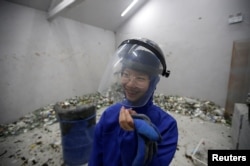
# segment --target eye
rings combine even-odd
[[[125,72],[122,72],[122,76],[128,78],[129,77],[129,73]]]
[[[141,81],[146,81],[147,80],[146,77],[140,76],[136,77],[136,80]]]

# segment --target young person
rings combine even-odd
[[[156,86],[160,79],[160,75],[168,77],[170,72],[166,68],[165,58],[159,46],[154,42],[148,39],[130,39],[122,42],[118,48],[114,56],[114,60],[110,63],[99,88],[100,92],[114,95],[117,102],[109,107],[105,110],[96,126],[95,131],[92,153],[89,162],[89,166],[162,166],[166,166],[170,164],[174,156],[176,150],[178,139],[178,132],[177,123],[175,119],[165,111],[153,104],[153,97]]]

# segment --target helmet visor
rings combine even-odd
[[[158,75],[162,73],[163,68],[158,58],[148,49],[139,45],[135,44],[124,44],[118,48],[107,67],[104,74],[100,84],[98,90],[101,94],[107,97],[116,102],[121,102],[125,105],[129,107],[139,107],[145,105],[146,103],[152,95],[159,80],[157,81],[153,80],[159,77]]]

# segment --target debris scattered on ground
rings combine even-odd
[[[205,101],[197,99],[187,97],[173,96],[167,96],[163,94],[155,94],[154,99],[154,103],[167,111],[173,112],[184,115],[189,116],[192,118],[199,118],[206,121],[210,121],[216,123],[221,123],[226,124],[226,121],[223,116],[224,112],[224,108],[222,108],[214,103],[210,101]],[[25,133],[35,128],[39,127],[43,127],[51,125],[57,122],[56,114],[53,108],[55,104],[50,104],[46,106],[38,109],[33,112],[28,114],[21,118],[17,121],[9,124],[0,124],[0,137],[6,137],[10,135],[17,135],[21,133]],[[111,105],[114,102],[109,98],[104,97],[97,93],[93,93],[95,94],[90,94],[79,97],[74,97],[66,100],[62,102],[60,102],[63,108],[65,108],[82,105],[90,104],[94,103],[97,109]],[[101,117],[97,114],[97,118]]]
[[[168,111],[190,116],[192,118],[198,117],[199,118],[206,121],[210,121],[216,123],[226,123],[226,121],[224,118],[224,113],[225,109],[215,104],[214,102],[205,100],[201,100],[187,97],[173,96],[166,96],[162,94],[156,94],[155,97],[154,102],[161,107]]]
[[[93,94],[90,94],[79,97],[75,97],[40,108],[22,117],[18,121],[8,124],[4,124],[0,125],[0,164],[5,163],[15,166],[36,165],[44,165],[42,166],[51,165],[63,165],[61,141],[61,133],[56,113],[54,109],[55,104],[60,104],[62,108],[69,109],[83,105],[94,104],[97,110],[96,119],[97,123],[104,109],[101,109],[113,104],[113,99],[102,97],[98,92]],[[162,94],[155,94],[154,99],[154,103],[170,113],[172,112],[179,116],[183,115],[194,120],[196,118],[213,123],[218,123],[227,125],[223,115],[225,110],[211,101],[205,101],[188,97],[173,96],[169,96]],[[192,146],[186,147],[186,151],[183,153],[185,158],[188,159],[184,162],[193,162],[192,153],[193,155],[195,147],[192,143]],[[183,145],[178,145],[177,152],[182,153]],[[197,151],[197,153],[201,151]]]

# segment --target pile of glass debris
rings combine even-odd
[[[211,101],[205,100],[201,100],[193,98],[176,96],[166,96],[162,94],[156,94],[154,98],[154,102],[162,108],[168,111],[190,116],[192,118],[197,117],[201,119],[206,121],[210,121],[216,123],[223,123],[223,124],[227,123],[224,117],[224,115],[225,109],[223,108]]]
[[[155,94],[154,99],[154,103],[162,108],[167,111],[185,115],[189,116],[193,118],[197,117],[203,119],[201,120],[210,121],[216,123],[221,123],[226,124],[226,121],[223,116],[224,112],[224,108],[222,108],[214,103],[210,101],[205,101],[197,99],[187,97],[173,96],[169,96],[162,94]],[[25,133],[28,131],[38,127],[42,127],[46,126],[51,125],[57,122],[56,114],[54,108],[53,108],[55,104],[50,104],[42,108],[40,108],[31,113],[28,114],[17,121],[10,124],[0,124],[0,138],[6,137],[10,135],[17,135],[21,133]],[[109,105],[113,104],[113,100],[110,98],[104,97],[97,93],[89,94],[79,97],[74,97],[61,102],[59,102],[63,108],[74,107],[79,105],[94,104],[96,107],[96,109],[101,109],[100,108],[109,106]],[[102,115],[97,114],[97,119]]]

